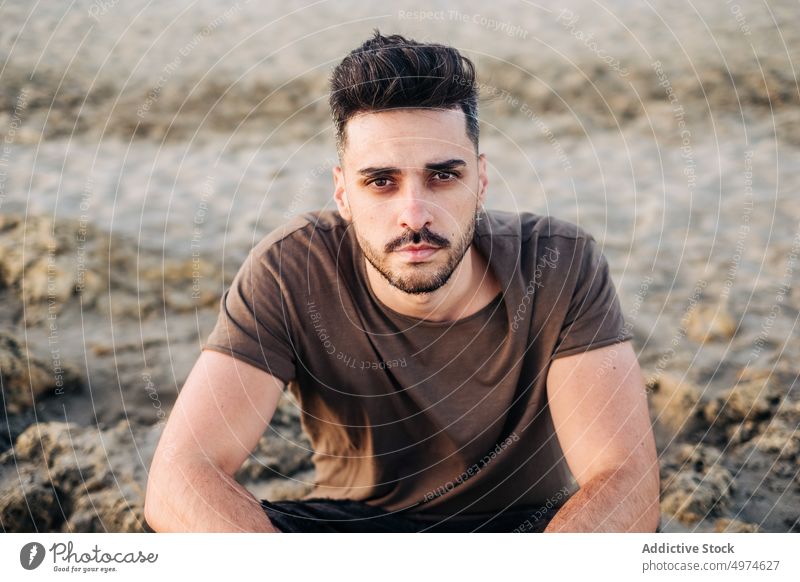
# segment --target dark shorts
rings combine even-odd
[[[448,516],[404,512],[389,512],[359,501],[319,498],[315,499],[271,502],[261,499],[261,505],[274,526],[284,532],[306,532],[310,533],[329,532],[368,532],[372,533],[387,532],[409,533],[424,532],[475,532],[498,533],[516,532],[523,533],[543,531],[555,513],[556,508],[545,510],[541,506],[517,507],[503,512]]]

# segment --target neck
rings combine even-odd
[[[451,321],[467,317],[479,311],[491,302],[497,295],[501,287],[488,263],[472,244],[462,260],[446,284],[432,293],[420,294],[408,294],[389,284],[383,276],[364,258],[368,278],[373,291],[380,301],[392,309],[405,315],[434,322]]]

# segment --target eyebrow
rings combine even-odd
[[[466,166],[466,162],[461,159],[450,159],[439,162],[430,162],[425,165],[425,170],[436,171],[441,171],[450,170],[459,167]],[[382,174],[397,174],[401,173],[401,169],[396,167],[367,167],[359,170],[358,174],[367,177]]]

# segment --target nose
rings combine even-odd
[[[429,209],[429,203],[422,197],[423,188],[413,183],[409,182],[399,198],[398,202],[401,206],[398,218],[399,226],[404,229],[409,229],[413,231],[419,231],[425,226],[430,227],[433,217]]]

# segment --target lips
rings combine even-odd
[[[410,245],[400,248],[399,251],[417,251],[429,249],[436,249],[439,247],[434,247],[430,245]]]
[[[414,246],[407,246],[400,249],[397,252],[407,260],[413,262],[423,261],[431,256],[440,249],[438,247],[434,247],[427,245],[418,245]]]

